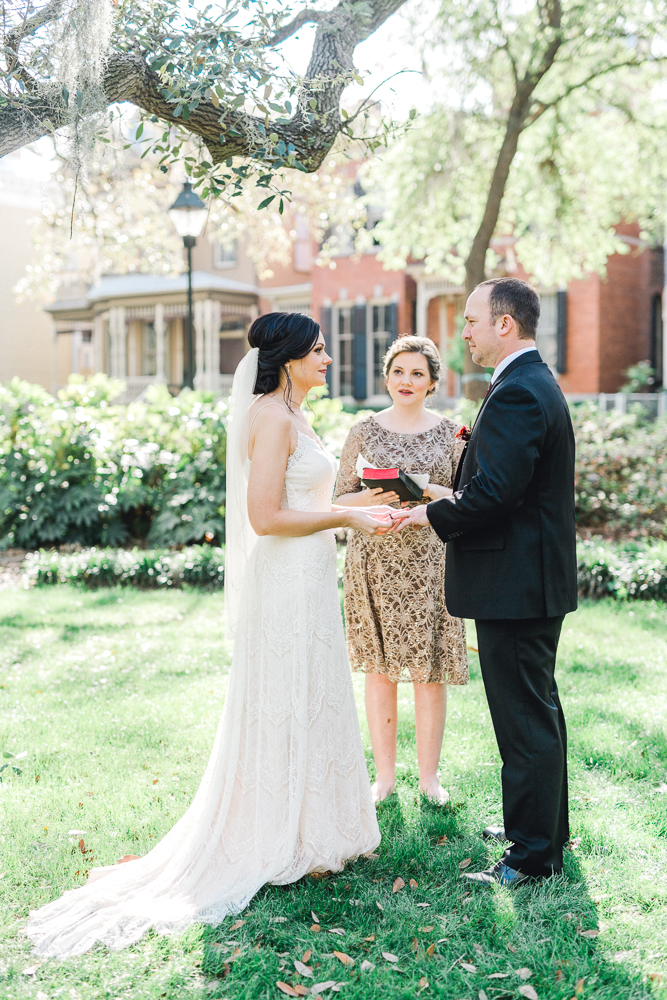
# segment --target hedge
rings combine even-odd
[[[24,565],[24,581],[29,586],[40,586],[67,583],[93,589],[112,586],[126,586],[144,589],[166,589],[188,585],[219,590],[224,584],[224,549],[210,546],[191,546],[180,551],[106,548],[99,549],[95,547],[72,553],[64,553],[53,550],[27,553]]]
[[[222,588],[224,583],[224,549],[210,546],[191,546],[178,551],[137,549],[91,548],[72,553],[44,550],[27,554],[24,566],[24,581],[28,587],[67,583],[89,588],[120,586],[155,589],[181,587],[185,585],[216,589]],[[578,542],[578,580],[580,596],[598,599],[604,597],[667,600],[667,542],[612,544],[598,539],[584,540]],[[344,548],[340,546],[338,562],[339,584],[342,580]]]

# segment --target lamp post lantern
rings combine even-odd
[[[168,212],[170,218],[187,251],[188,271],[188,320],[184,348],[183,371],[183,388],[194,388],[194,373],[195,369],[193,327],[192,266],[192,249],[196,244],[196,240],[203,230],[207,216],[206,205],[192,189],[191,182],[185,181],[182,190]]]

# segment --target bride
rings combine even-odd
[[[315,870],[339,870],[348,859],[372,851],[380,839],[362,747],[338,601],[334,528],[347,527],[377,535],[389,526],[381,509],[331,507],[337,464],[312,431],[299,408],[309,389],[324,384],[329,359],[319,327],[309,316],[275,313],[256,319],[249,332],[250,349],[238,367],[233,386],[227,448],[226,597],[235,642],[226,702],[207,769],[189,810],[147,856],[91,871],[87,884],[31,913],[26,932],[39,955],[64,957],[81,954],[99,941],[116,950],[136,942],[150,927],[161,934],[180,933],[194,922],[216,923],[244,909],[263,884],[288,884]]]

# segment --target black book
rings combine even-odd
[[[386,492],[395,492],[401,501],[419,501],[423,499],[423,490],[402,470],[398,468],[386,469],[380,469],[364,468],[361,480],[364,487],[372,489],[380,487]]]

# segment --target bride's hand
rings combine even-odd
[[[377,508],[373,508],[372,514],[370,509],[351,509],[347,511],[346,518],[346,527],[373,535],[383,534],[391,527],[392,523],[388,514],[380,513]]]

